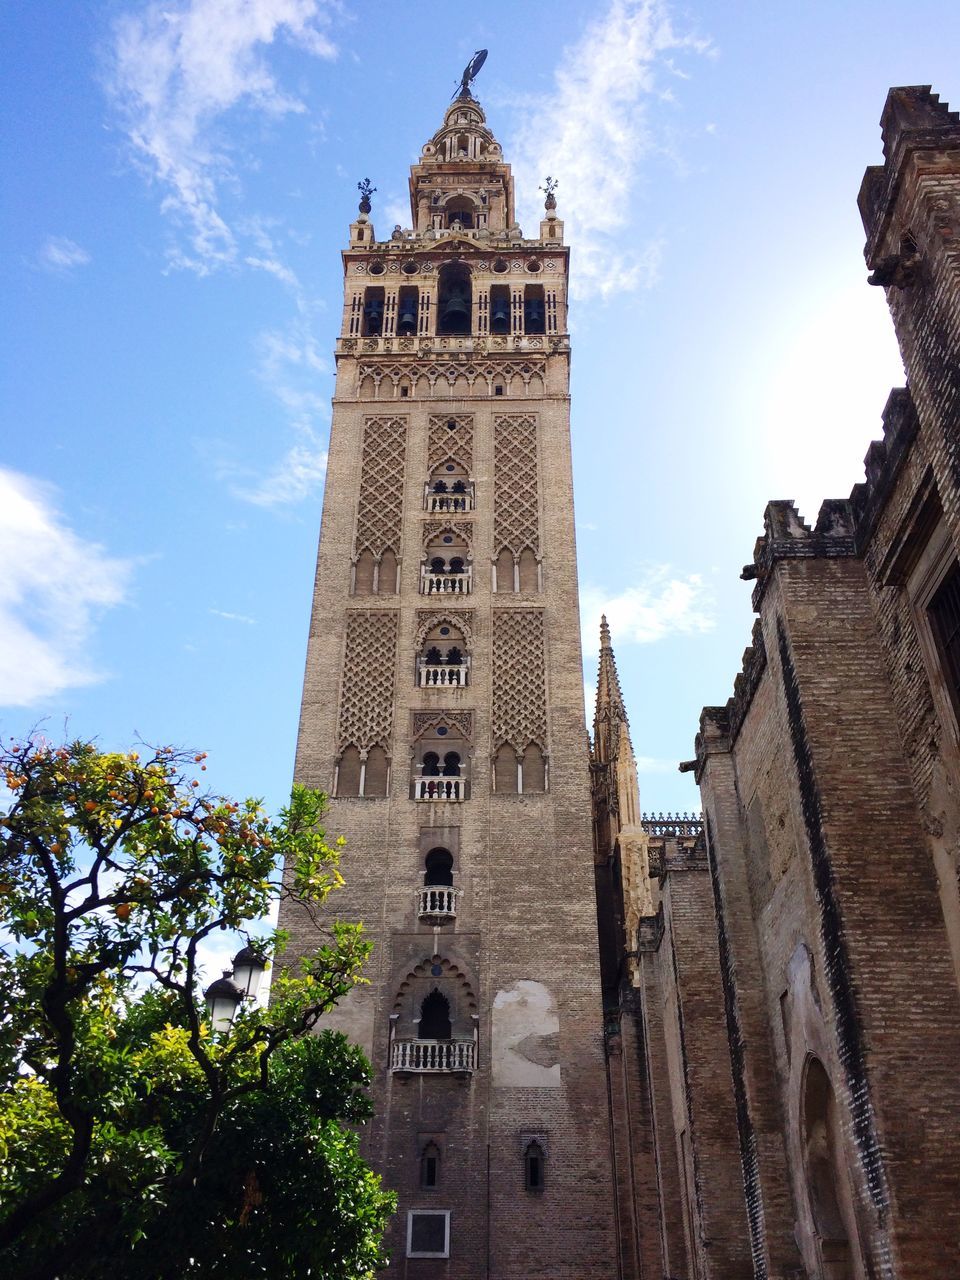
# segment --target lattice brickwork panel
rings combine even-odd
[[[546,753],[546,692],[543,613],[538,610],[495,610],[493,616],[493,749],[507,742],[520,752],[531,742],[536,742]]]
[[[458,461],[470,475],[473,470],[473,456],[474,428],[472,415],[431,415],[429,420],[428,439],[428,473],[432,473],[436,467],[448,460]],[[456,426],[450,429],[449,422],[455,422]]]
[[[494,554],[507,547],[518,557],[524,548],[530,548],[539,556],[540,549],[538,503],[538,476],[536,419],[530,415],[499,416],[495,420],[495,483]]]
[[[347,614],[345,653],[339,713],[338,750],[352,743],[363,753],[375,744],[387,749],[392,734],[398,615],[392,612],[352,611]]]
[[[389,546],[399,556],[401,535],[406,429],[406,419],[394,417],[372,417],[365,420],[361,464],[361,472],[355,550],[357,554],[366,547],[378,558]]]

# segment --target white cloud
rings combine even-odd
[[[186,244],[171,251],[171,263],[203,274],[238,259],[237,230],[228,224],[219,207],[222,187],[236,176],[222,128],[223,116],[238,106],[273,117],[306,111],[303,102],[280,88],[262,53],[282,37],[317,58],[334,58],[336,49],[322,28],[327,19],[328,0],[152,0],[136,12],[125,14],[114,25],[109,86],[137,160],[165,192],[162,207],[186,233]]]
[[[232,487],[235,496],[260,507],[272,507],[299,502],[317,491],[324,481],[328,454],[313,437],[307,441],[295,444],[288,451],[260,481],[254,484],[235,483]]]
[[[510,148],[518,192],[534,193],[547,174],[559,179],[558,212],[565,222],[568,241],[575,247],[571,284],[575,297],[606,296],[612,291],[650,286],[656,278],[663,245],[656,241],[624,250],[620,232],[628,225],[644,159],[664,145],[650,119],[649,103],[670,99],[661,81],[681,75],[670,54],[709,51],[709,41],[675,31],[668,6],[663,0],[614,0],[576,44],[567,48],[554,75],[553,92],[524,103],[524,123]],[[543,215],[531,199],[522,211],[527,235]]]
[[[329,366],[321,354],[306,317],[301,315],[287,329],[264,331],[257,339],[258,377],[277,399],[289,417],[294,442],[280,459],[265,474],[257,473],[256,478],[233,462],[220,465],[220,473],[228,479],[234,495],[255,505],[266,507],[289,505],[310,496],[322,485],[326,473],[327,453],[317,429],[317,419],[326,420],[329,414],[329,395],[321,395],[317,388],[318,381],[329,374]]]
[[[48,237],[38,254],[38,262],[44,269],[61,274],[66,274],[76,268],[88,265],[91,261],[90,253],[68,237]]]
[[[215,608],[211,608],[207,611],[213,615],[229,621],[233,621],[248,625],[256,625],[256,619],[248,616]]]
[[[47,487],[22,474],[0,468],[0,705],[26,706],[70,687],[94,683],[104,677],[90,667],[85,651],[99,611],[123,602],[133,562],[109,556],[99,545],[83,540],[65,524]]]
[[[670,635],[702,633],[712,630],[715,624],[712,599],[699,574],[674,577],[670,565],[648,567],[637,583],[613,595],[596,586],[586,585],[581,591],[581,617],[585,653],[592,654],[596,648],[596,635],[601,614],[606,615],[615,645],[652,643]]]

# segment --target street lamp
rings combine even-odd
[[[224,970],[221,978],[213,982],[204,993],[208,1012],[213,1030],[218,1033],[228,1031],[239,1007],[245,996],[245,991],[232,979],[232,970]]]
[[[245,999],[252,1003],[256,1000],[261,980],[266,968],[266,962],[261,953],[248,945],[238,952],[233,961],[233,980],[243,993]]]

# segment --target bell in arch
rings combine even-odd
[[[408,298],[401,302],[397,323],[397,334],[406,335],[412,334],[416,331],[417,319],[416,305],[413,300]]]
[[[443,306],[442,313],[442,320],[445,327],[450,331],[468,331],[470,316],[470,304],[468,296],[462,286],[458,283],[452,286],[451,291]]]
[[[542,299],[534,297],[527,300],[525,306],[525,327],[527,332],[542,333],[544,329],[545,312]]]
[[[367,302],[364,309],[367,325],[367,333],[372,334],[380,334],[382,329],[384,305],[381,299],[374,297]]]
[[[510,311],[508,299],[502,296],[493,300],[491,311],[491,331],[498,334],[508,333],[510,328]]]

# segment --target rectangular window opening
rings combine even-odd
[[[450,1249],[450,1210],[409,1210],[408,1214],[407,1227],[407,1257],[423,1257],[448,1258]]]

